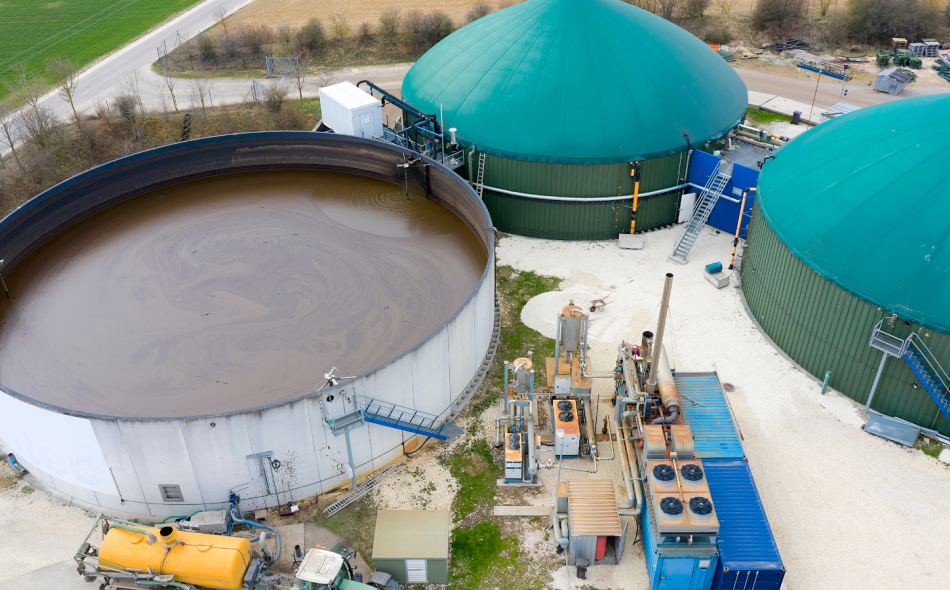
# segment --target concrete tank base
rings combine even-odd
[[[487,262],[469,297],[443,324],[387,361],[318,394],[310,390],[284,400],[187,415],[124,412],[115,416],[92,403],[73,403],[63,408],[50,401],[57,397],[33,395],[0,384],[0,441],[31,473],[38,486],[70,504],[122,517],[148,519],[225,507],[230,490],[241,494],[243,509],[269,507],[300,500],[348,484],[346,447],[343,436],[334,436],[325,421],[354,409],[357,398],[377,400],[452,419],[480,382],[478,370],[494,348],[494,238],[489,214],[472,189],[453,173],[429,159],[407,170],[398,167],[416,155],[385,143],[348,137],[302,132],[269,132],[213,137],[167,146],[117,160],[76,176],[37,196],[0,221],[0,255],[4,276],[33,251],[70,226],[110,206],[154,190],[192,180],[239,172],[302,169],[344,172],[406,185],[445,206],[474,233]],[[368,423],[350,433],[357,476],[377,471],[420,443],[416,434]],[[263,463],[253,456],[270,453]]]

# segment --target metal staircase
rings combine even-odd
[[[463,433],[462,429],[450,422],[439,421],[438,417],[424,412],[369,398],[359,397],[359,402],[363,410],[363,417],[366,422],[372,423],[443,440],[451,440]]]
[[[486,153],[483,152],[479,153],[477,176],[475,186],[478,197],[483,198],[484,182],[484,173],[486,157]]]
[[[686,257],[695,243],[726,186],[731,178],[731,164],[726,164],[726,170],[722,172],[722,161],[720,161],[710,173],[709,179],[698,199],[692,215],[676,239],[674,250],[669,260],[682,264],[687,264]]]
[[[405,469],[405,464],[395,464],[373,474],[361,484],[355,487],[348,493],[328,506],[323,511],[325,516],[330,517],[370,492],[377,486],[384,481],[397,474]]]
[[[920,337],[915,332],[907,338],[904,345],[903,358],[910,366],[912,370],[924,388],[930,395],[944,416],[950,421],[950,401],[947,396],[950,391],[950,378]]]

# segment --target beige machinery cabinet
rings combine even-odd
[[[450,534],[450,510],[380,510],[377,514],[373,556],[377,571],[388,573],[402,585],[425,584],[447,584]]]

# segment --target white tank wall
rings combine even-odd
[[[271,506],[320,494],[349,481],[343,467],[348,463],[344,436],[334,437],[327,427],[316,396],[263,409],[225,416],[171,420],[123,420],[69,416],[0,394],[0,438],[37,479],[58,496],[86,508],[126,516],[136,515],[167,516],[226,506],[230,489],[238,489],[245,509]],[[488,350],[494,323],[494,262],[492,258],[482,284],[456,317],[419,346],[387,365],[333,389],[334,401],[326,405],[333,418],[353,408],[354,396],[365,396],[445,417],[454,401],[470,383]],[[380,469],[403,455],[403,443],[416,436],[410,433],[369,423],[349,433],[358,476]],[[265,464],[271,494],[267,494],[256,461],[245,457],[270,450],[281,465],[276,471]],[[159,485],[180,485],[184,503],[163,503]]]

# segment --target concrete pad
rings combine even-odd
[[[761,105],[776,97],[774,94],[758,92],[750,90],[748,92],[748,106],[754,108],[761,109]]]
[[[494,516],[530,517],[545,517],[549,516],[553,510],[553,506],[527,506],[494,506]]]
[[[950,449],[946,449],[942,450],[938,457],[940,461],[941,461],[947,464],[950,464]]]
[[[759,108],[765,111],[790,117],[793,116],[794,111],[800,111],[802,121],[807,121],[813,124],[817,124],[820,119],[820,114],[830,106],[815,104],[812,111],[812,105],[788,99],[780,96],[777,96],[762,104]]]
[[[42,568],[17,577],[0,584],[0,590],[91,590],[97,586],[85,582],[83,578],[77,572],[77,563],[71,559]]]
[[[643,248],[643,240],[641,237],[629,234],[619,234],[619,245],[621,249],[642,250]]]
[[[350,542],[336,535],[325,529],[312,524],[301,523],[275,527],[280,535],[281,543],[281,556],[271,569],[277,572],[292,575],[296,572],[293,563],[294,549],[295,545],[300,545],[303,554],[306,555],[307,550],[318,545],[324,548],[329,549],[338,542],[342,542],[346,548],[352,550],[353,546]],[[371,571],[363,557],[358,553],[351,562],[356,568],[356,572],[364,574],[364,579],[368,579]],[[273,547],[272,542],[268,542],[268,547]],[[260,531],[254,530],[254,537]],[[258,543],[254,543],[255,549]]]

